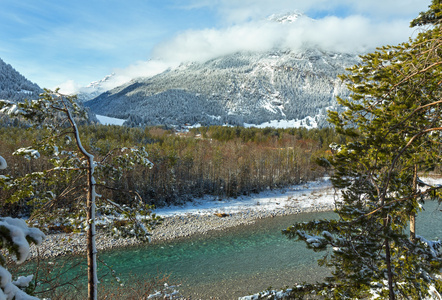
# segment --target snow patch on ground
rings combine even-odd
[[[101,124],[106,125],[117,125],[121,126],[126,121],[125,119],[121,119],[109,117],[101,115],[96,115],[97,118]]]
[[[274,290],[270,291],[266,291],[252,295],[238,298],[238,300],[250,300],[269,299],[284,299],[289,296],[292,289],[288,289],[284,291],[276,291]]]
[[[268,127],[277,128],[297,128],[304,127],[308,129],[317,128],[318,126],[316,121],[315,118],[309,116],[302,120],[274,120],[257,125],[255,124],[244,123],[244,127],[248,127],[264,128]]]
[[[224,213],[228,214],[255,211],[279,211],[282,209],[295,207],[301,209],[316,207],[333,207],[336,196],[329,177],[325,177],[320,180],[292,186],[284,189],[274,190],[269,190],[248,196],[241,196],[237,198],[220,199],[214,196],[206,196],[187,203],[181,206],[172,206],[155,209],[155,213],[160,216],[165,217],[177,215],[208,215],[216,213]]]

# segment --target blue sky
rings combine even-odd
[[[308,0],[102,0],[77,0],[73,1],[39,0],[0,0],[0,57],[29,79],[42,87],[51,88],[58,86],[74,89],[100,79],[109,74],[116,72],[118,80],[112,84],[122,83],[134,77],[152,75],[184,61],[202,61],[221,55],[243,50],[264,50],[274,47],[296,48],[302,43],[308,42],[324,48],[339,51],[367,51],[383,44],[397,44],[416,32],[408,27],[409,21],[428,7],[430,1],[418,0]],[[268,15],[294,11],[302,12],[317,21],[304,20],[295,26],[279,27],[263,21]]]

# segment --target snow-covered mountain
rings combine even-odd
[[[310,49],[299,52],[277,50],[265,53],[238,53],[221,57],[202,63],[195,63],[184,65],[174,70],[170,70],[150,78],[138,79],[104,93],[92,100],[86,103],[95,113],[129,120],[134,124],[158,124],[177,125],[201,123],[206,125],[227,123],[241,125],[245,123],[259,124],[273,120],[312,120],[319,126],[324,125],[326,109],[336,106],[336,95],[344,95],[348,92],[336,75],[345,73],[345,69],[359,62],[359,56],[352,54],[334,53]]]
[[[293,12],[295,13],[276,14],[274,14],[268,17],[267,20],[272,22],[285,23],[292,23],[297,21],[298,19],[303,18],[307,18],[312,21],[314,20],[309,18],[303,14],[299,12]]]
[[[32,99],[38,98],[38,96],[43,90],[36,84],[31,82],[18,72],[10,65],[6,63],[0,58],[0,99],[15,100],[24,100],[25,98]]]
[[[296,126],[319,127],[326,125],[326,110],[337,106],[336,95],[344,96],[349,92],[337,77],[347,68],[361,61],[357,54],[323,50],[311,44],[301,46],[298,50],[290,50],[283,46],[276,47],[272,50],[259,52],[243,51],[225,55],[203,62],[186,63],[152,77],[138,78],[106,92],[85,103],[97,114],[124,119],[128,119],[128,125],[179,125],[191,124],[214,125],[229,124],[233,125],[272,124],[279,120],[281,124],[295,124]],[[296,22],[316,22],[306,16],[298,13],[271,15],[264,22],[278,23],[282,26],[291,26]]]
[[[80,88],[77,93],[77,99],[82,102],[84,102],[92,99],[109,90],[109,86],[110,82],[113,78],[115,76],[115,72],[110,75],[106,75],[103,79],[96,81],[91,82],[89,85]]]
[[[38,99],[40,94],[44,91],[36,84],[31,82],[18,72],[10,65],[6,63],[0,58],[0,99],[16,101],[20,101],[26,99]],[[94,113],[87,108],[88,114],[88,122],[92,122],[97,123],[99,122],[96,117]],[[16,124],[14,120],[5,115],[0,115],[0,123],[3,124],[3,123],[10,124],[12,120]]]

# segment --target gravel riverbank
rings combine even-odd
[[[321,183],[308,187],[295,187],[291,190],[285,190],[280,194],[275,193],[252,197],[258,201],[252,206],[246,204],[248,200],[241,199],[241,205],[232,209],[231,202],[224,205],[224,209],[213,209],[201,208],[196,211],[183,208],[179,213],[165,214],[163,223],[152,231],[152,243],[179,238],[183,238],[198,234],[205,234],[213,230],[222,230],[228,228],[252,223],[258,219],[320,211],[334,210],[333,191],[328,184]],[[69,254],[78,254],[85,251],[86,237],[85,233],[75,234],[56,233],[48,235],[42,245],[37,250],[33,245],[31,253],[32,256],[40,255],[46,258]],[[110,249],[140,244],[137,240],[110,237],[98,229],[96,242],[98,250]],[[215,214],[221,213],[222,217]]]
[[[205,234],[213,230],[222,230],[228,228],[252,223],[257,219],[311,212],[333,210],[333,205],[322,205],[305,208],[287,208],[271,211],[249,211],[233,213],[223,217],[220,217],[214,214],[208,215],[195,215],[193,214],[165,217],[162,224],[152,231],[152,243],[192,236],[196,234]],[[39,253],[45,258],[69,254],[78,254],[85,251],[86,237],[85,233],[75,234],[56,233],[47,235],[43,245],[39,247]],[[132,239],[114,238],[107,235],[99,230],[97,232],[97,249],[101,250],[136,245],[140,243],[136,240]],[[32,253],[33,257],[37,254],[37,250],[33,245]]]

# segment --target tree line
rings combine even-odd
[[[228,127],[219,126],[195,128],[186,133],[181,133],[159,127],[134,128],[114,126],[92,125],[82,125],[79,130],[86,149],[92,151],[100,158],[113,149],[137,145],[145,148],[153,165],[152,169],[137,166],[130,172],[124,171],[122,179],[111,183],[116,187],[121,188],[108,191],[102,196],[120,200],[121,204],[131,200],[121,190],[136,191],[146,203],[158,206],[173,204],[179,204],[204,195],[213,195],[221,198],[228,197],[235,197],[286,186],[315,179],[324,175],[325,169],[317,166],[313,160],[325,154],[330,143],[340,141],[341,137],[330,128],[309,130],[302,128],[292,128],[288,129]],[[2,126],[0,130],[0,151],[9,164],[9,175],[17,177],[49,168],[50,157],[28,158],[12,155],[17,148],[28,147],[32,141],[40,139],[43,133],[38,130],[28,130],[22,127]],[[13,215],[26,214],[33,209],[29,205],[31,199],[22,199],[15,204],[2,203],[2,215]],[[65,183],[61,180],[52,187],[56,190],[62,190]],[[11,191],[0,191],[0,199],[4,200]]]

